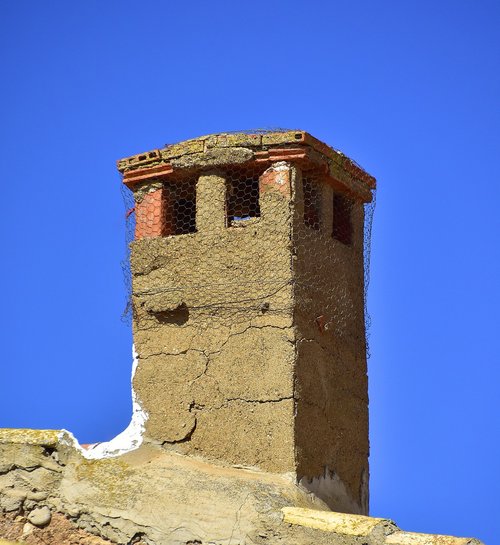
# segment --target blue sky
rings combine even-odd
[[[478,536],[491,545],[497,543],[499,420],[499,230],[500,4],[493,1],[278,1],[228,2],[106,1],[65,2],[5,1],[0,22],[1,87],[2,263],[0,279],[3,290],[1,337],[3,357],[0,403],[0,426],[69,428],[83,443],[109,439],[127,426],[130,414],[131,331],[120,319],[126,297],[120,264],[124,254],[124,209],[115,161],[122,157],[209,132],[274,126],[304,129],[354,158],[379,180],[373,229],[370,308],[371,514],[390,517],[407,530]]]

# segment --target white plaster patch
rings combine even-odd
[[[75,447],[86,459],[96,459],[114,457],[136,449],[142,444],[145,425],[148,415],[141,407],[133,388],[133,380],[138,364],[138,360],[137,353],[133,344],[132,384],[132,393],[133,411],[131,421],[127,428],[109,442],[97,443],[86,448],[82,447],[71,433],[64,430],[60,437],[60,442]]]
[[[304,476],[300,480],[298,484],[322,500],[333,510],[343,512],[357,514],[367,514],[367,506],[360,506],[350,495],[344,484],[336,473],[325,468],[324,474],[310,479]]]
[[[284,161],[279,161],[274,163],[269,167],[268,171],[282,171],[289,170],[291,166],[291,163]]]
[[[291,168],[291,164],[285,161],[280,161],[275,163],[274,163],[268,168],[266,172],[282,172],[289,171]],[[287,180],[286,178],[282,177],[281,177],[274,181],[279,185],[283,185]]]

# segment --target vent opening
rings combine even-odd
[[[332,234],[333,238],[347,245],[351,245],[353,236],[352,219],[352,212],[355,202],[344,195],[338,193],[334,193],[333,198],[333,211]]]
[[[168,186],[168,192],[165,194],[168,201],[166,208],[167,235],[176,235],[187,234],[196,232],[196,185],[194,180],[182,180],[178,183],[173,183]]]
[[[253,176],[242,174],[240,176],[228,179],[228,185],[226,202],[227,218],[227,225],[230,226],[249,219],[260,217],[259,192],[259,180],[257,176]]]

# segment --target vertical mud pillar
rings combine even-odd
[[[273,164],[259,177],[259,190],[261,197],[261,214],[264,216],[268,211],[268,207],[266,207],[266,201],[265,196],[271,193],[278,194],[289,198],[291,193],[291,186],[292,170],[294,167],[289,163],[282,161]]]
[[[226,226],[226,178],[217,172],[202,173],[198,179],[196,187],[196,200],[197,204],[196,217],[196,225],[197,231],[201,232],[223,230]]]
[[[151,238],[167,236],[173,233],[172,203],[170,188],[167,186],[162,186],[143,195],[136,195],[136,219],[135,236],[136,240],[144,238]]]
[[[136,204],[136,220],[135,239],[150,238],[164,235],[165,227],[164,202],[164,195],[163,188],[160,188],[146,193]]]
[[[284,161],[280,161],[272,164],[259,178],[259,198],[262,221],[276,229],[280,224],[284,226],[288,224],[291,226],[291,197],[293,193],[293,186],[298,175],[300,178],[300,172],[294,165]]]

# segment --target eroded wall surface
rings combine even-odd
[[[297,350],[295,366],[296,404],[295,435],[297,474],[301,481],[338,511],[368,513],[368,395],[364,309],[364,296],[363,239],[364,215],[363,204],[353,200],[349,215],[351,232],[345,234],[351,244],[344,243],[332,236],[334,188],[323,182],[320,177],[311,176],[311,183],[315,185],[318,217],[316,222],[304,221],[311,197],[304,194],[302,180],[297,180],[296,188],[293,239],[296,249],[294,262],[295,292],[294,323],[297,335]]]
[[[327,507],[288,479],[276,474],[212,465],[147,444],[128,454],[113,458],[94,460],[85,459],[67,432],[26,430],[0,430],[0,536],[19,539],[26,543],[39,544],[42,538],[53,536],[53,545],[103,545],[103,541],[93,536],[107,539],[106,543],[125,545],[233,545],[237,543],[273,544],[310,543],[308,536],[312,535],[315,543],[327,544],[333,541],[322,532],[290,528],[282,523],[281,509],[286,505],[322,509]]]
[[[243,220],[226,227],[225,212],[226,173],[208,172],[197,179],[196,233],[138,240],[133,243],[132,258],[134,322],[134,337],[139,363],[134,380],[134,389],[143,408],[149,415],[146,424],[146,437],[172,450],[186,454],[197,454],[234,464],[254,466],[271,471],[293,471],[295,466],[293,440],[294,402],[293,398],[295,349],[293,322],[293,294],[291,264],[291,213],[289,193],[266,188],[260,199],[260,216]]]

